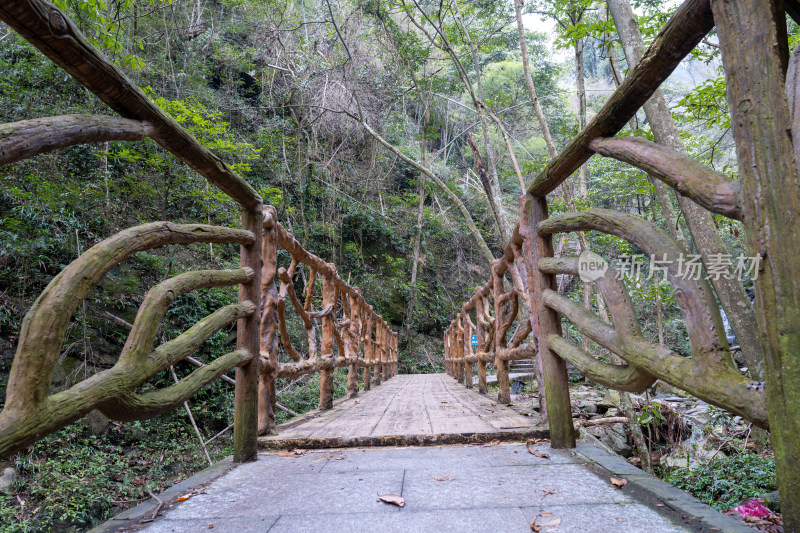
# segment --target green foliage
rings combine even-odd
[[[302,414],[317,408],[319,404],[320,384],[320,374],[318,373],[302,378],[302,381],[277,395],[277,402],[298,413]],[[343,397],[347,394],[347,368],[335,368],[334,373],[334,381],[333,394],[334,400]],[[276,410],[275,414],[276,422],[280,423],[291,418],[291,415],[281,410]],[[292,383],[287,380],[278,380],[276,390],[280,391]],[[362,383],[360,376],[358,383]]]
[[[85,530],[143,499],[149,498],[148,490],[158,493],[206,466],[207,462],[190,425],[181,410],[147,421],[111,425],[99,435],[95,435],[85,424],[73,424],[46,438],[16,457],[16,466],[21,478],[12,495],[0,495],[0,533]],[[209,453],[214,461],[219,460],[231,453],[230,433],[209,444]],[[195,416],[203,416],[202,412],[194,411]],[[224,415],[233,416],[228,410]]]
[[[678,104],[684,111],[677,116],[684,121],[699,121],[710,127],[724,128],[730,128],[731,121],[726,92],[726,84],[724,76],[720,76],[714,79],[705,80],[697,87],[682,97]]]
[[[663,478],[675,486],[689,492],[702,501],[721,511],[726,511],[737,505],[744,499],[758,496],[776,489],[775,465],[773,456],[742,453],[727,457],[713,459],[708,465],[691,469],[681,468],[664,473]]]
[[[139,70],[145,67],[145,60],[139,55],[144,49],[144,42],[139,36],[133,36],[129,43],[124,43],[120,38],[123,28],[123,18],[127,15],[136,16],[134,9],[137,3],[139,8],[148,8],[168,0],[119,0],[109,4],[101,0],[54,0],[54,4],[69,15],[87,36],[93,44],[113,57],[119,57],[123,65],[135,70]]]

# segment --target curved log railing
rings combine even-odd
[[[235,368],[234,460],[240,462],[256,460],[258,435],[274,430],[275,379],[321,372],[320,409],[331,408],[333,368],[348,366],[348,391],[351,397],[358,393],[358,367],[364,367],[364,389],[397,373],[397,336],[357,291],[339,279],[334,266],[305,251],[278,223],[274,207],[264,206],[261,198],[251,186],[146,97],[117,67],[87,41],[72,22],[51,3],[41,0],[0,0],[0,18],[122,116],[75,115],[41,118],[0,125],[0,166],[76,143],[153,139],[235,200],[242,207],[242,229],[204,225],[155,222],[126,229],[92,247],[55,276],[24,317],[0,418],[0,459],[97,409],[113,420],[125,421],[149,418],[178,406],[207,384]],[[116,363],[65,390],[51,394],[51,384],[69,322],[80,303],[111,269],[135,253],[168,244],[231,243],[240,244],[240,268],[232,270],[203,270],[187,272],[161,282],[148,291]],[[171,341],[152,347],[168,306],[180,295],[202,288],[239,285],[239,302],[216,310]],[[189,357],[215,332],[237,321],[237,349],[204,365]],[[171,387],[138,393],[138,389],[157,373],[186,358],[201,366]],[[292,345],[287,331],[285,298],[287,294],[306,327],[309,341],[305,358]],[[290,278],[301,262],[312,270],[304,305],[300,305]],[[321,277],[322,309],[314,312],[312,304],[315,277]],[[277,245],[288,251],[293,260],[288,269],[277,268]],[[278,338],[294,362],[278,363]],[[321,342],[316,343],[315,322],[321,321]],[[281,280],[280,292],[275,287],[276,276]]]
[[[320,387],[319,410],[331,409],[333,402],[333,368],[348,367],[347,392],[349,399],[358,395],[359,367],[363,367],[363,389],[368,390],[395,375],[398,370],[398,336],[361,296],[358,288],[351,287],[338,276],[335,266],[306,251],[281,225],[273,222],[274,210],[265,215],[264,249],[265,255],[265,279],[273,280],[276,274],[280,281],[279,289],[270,281],[265,288],[262,309],[261,338],[261,368],[258,435],[264,435],[274,432],[275,379],[295,377],[320,372]],[[307,352],[303,355],[292,342],[287,324],[287,296],[301,322],[307,338]],[[299,300],[293,280],[301,263],[307,266],[309,273],[303,302]],[[274,269],[277,245],[287,251],[291,258],[290,267]],[[321,309],[315,311],[313,305],[314,292],[318,284],[321,292]],[[279,343],[292,362],[279,362],[277,356]],[[316,340],[318,325],[321,330],[320,341]]]
[[[775,450],[781,503],[787,530],[800,531],[800,478],[796,466],[800,458],[800,336],[800,261],[795,247],[800,240],[800,173],[797,166],[799,151],[800,53],[796,50],[789,61],[785,15],[800,18],[797,0],[766,2],[755,0],[686,0],[593,120],[534,178],[520,202],[520,222],[502,257],[492,263],[491,278],[462,307],[444,335],[446,371],[470,388],[473,381],[473,364],[478,363],[478,391],[486,392],[485,364],[495,362],[499,386],[498,401],[509,401],[507,361],[534,352],[546,396],[547,417],[553,447],[575,447],[565,360],[598,383],[625,391],[641,391],[659,379],[745,418],[758,427],[769,429]],[[706,280],[679,274],[679,256],[690,252],[656,225],[630,215],[599,209],[548,217],[547,196],[595,153],[633,165],[673,188],[681,196],[710,212],[743,222],[746,229],[748,256],[762,259],[755,281],[757,330],[765,353],[766,382],[755,382],[741,375],[733,362],[712,288]],[[684,58],[715,26],[720,42],[739,166],[739,179],[731,179],[679,153],[649,141],[631,137],[613,138]],[[555,290],[555,274],[579,275],[578,257],[553,258],[552,234],[592,230],[615,235],[661,259],[686,323],[692,353],[690,358],[644,340],[624,283],[611,268],[594,281],[610,313],[612,325]],[[561,335],[562,316],[582,334],[620,358],[622,363],[602,361]],[[518,326],[511,342],[505,336],[521,305],[530,325]],[[508,272],[514,288],[505,293],[503,276]],[[478,348],[473,351],[470,340],[474,331]],[[532,340],[524,342],[528,331],[533,333]]]

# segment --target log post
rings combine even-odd
[[[334,326],[336,307],[335,265],[328,263],[328,267],[331,271],[331,275],[323,275],[322,282],[322,310],[331,309],[331,311],[322,318],[322,324],[320,354],[325,364],[320,373],[320,387],[319,410],[330,410],[333,405],[333,388],[334,356],[333,352],[334,340]]]
[[[486,362],[482,357],[482,350],[485,345],[486,330],[483,326],[483,318],[484,312],[483,299],[480,295],[481,289],[480,287],[476,289],[476,299],[476,335],[478,343],[477,352],[479,356],[478,363],[478,392],[482,394],[487,394],[488,390],[486,370]]]
[[[374,325],[374,316],[371,305],[368,308],[364,309],[365,314],[364,321],[363,339],[364,351],[363,385],[363,390],[368,392],[371,388],[371,384],[372,378],[371,367],[373,355],[373,348],[372,333]]]
[[[779,52],[785,40],[785,15],[779,1],[727,0],[711,0],[727,79],[727,96],[732,115],[733,134],[736,144],[742,190],[744,221],[748,243],[748,256],[760,259],[760,272],[753,276],[756,289],[756,315],[765,354],[767,409],[772,442],[775,452],[775,468],[785,531],[800,532],[800,438],[800,339],[800,278],[797,273],[800,256],[796,247],[800,238],[800,181],[793,145],[791,116],[784,93],[784,79]]]
[[[463,338],[465,358],[468,356],[472,356],[472,348],[471,343],[472,329],[468,317],[468,311],[461,311],[464,315],[463,321],[464,325],[464,331]],[[469,362],[465,360],[465,384],[467,388],[473,388],[474,383],[473,370],[473,363]]]
[[[494,330],[495,340],[495,363],[498,385],[498,403],[503,404],[510,404],[509,362],[502,359],[505,350],[506,344],[504,328],[502,326],[506,320],[505,315],[505,303],[502,299],[504,292],[504,285],[503,274],[500,274],[501,260],[497,259],[492,263],[491,274],[491,278],[492,282],[491,287],[494,304],[495,314],[495,326]]]
[[[277,305],[279,296],[274,280],[276,275],[277,267],[277,212],[273,206],[264,206],[263,231],[263,246],[262,253],[263,261],[261,283],[260,357],[262,362],[258,390],[258,435],[267,435],[275,432],[275,424],[274,413],[276,398],[276,384],[278,364],[277,359],[278,337],[277,333],[278,323]]]
[[[445,371],[448,376],[453,376],[450,359],[452,357],[451,352],[450,343],[451,345],[452,322],[451,324],[447,329],[444,334],[444,351]]]
[[[545,289],[557,290],[555,276],[542,273],[538,267],[540,259],[553,256],[552,239],[549,235],[540,236],[537,230],[538,224],[548,217],[547,198],[528,195],[520,197],[520,226],[526,226],[529,245],[524,256],[527,262],[529,300],[531,304],[530,316],[535,344],[541,359],[549,424],[551,435],[551,445],[555,448],[575,448],[574,428],[572,421],[567,372],[565,362],[548,348],[546,340],[550,334],[562,335],[560,320],[556,313],[545,305],[542,296]]]
[[[375,340],[373,344],[373,359],[372,363],[373,373],[373,377],[372,382],[373,386],[379,386],[381,383],[381,361],[382,345],[381,347],[382,339],[382,319],[377,315],[375,315]]]
[[[260,347],[259,335],[261,316],[260,306],[256,305],[255,312],[250,317],[239,319],[237,323],[237,349],[246,350],[250,356],[250,361],[236,369],[235,378],[233,457],[235,462],[251,462],[257,459],[259,353]],[[253,245],[242,245],[240,249],[240,266],[252,269],[255,274],[251,281],[239,287],[239,302],[259,302],[261,298],[263,212],[261,203],[254,208],[242,212],[242,227],[256,235]]]
[[[361,309],[360,298],[354,297],[350,299],[350,320],[349,333],[345,334],[350,338],[346,345],[348,353],[344,356],[349,359],[348,372],[348,398],[355,398],[358,394],[358,366],[357,361],[361,351]],[[357,288],[354,290],[357,296],[359,292]]]
[[[390,357],[390,346],[389,342],[390,338],[390,332],[388,328],[388,324],[384,321],[382,321],[382,329],[383,333],[382,340],[382,359],[383,363],[381,367],[383,381],[389,380],[390,371],[389,367]]]
[[[454,341],[455,353],[456,377],[459,383],[464,384],[465,382],[465,374],[463,360],[463,328],[461,324],[461,316],[460,314],[456,316],[455,325]]]

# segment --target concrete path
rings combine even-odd
[[[485,442],[495,439],[520,439],[526,436],[548,436],[547,428],[537,428],[538,416],[524,416],[488,397],[466,388],[445,374],[418,374],[414,375],[398,375],[367,392],[360,392],[356,399],[336,401],[333,409],[324,412],[314,411],[279,426],[277,435],[259,439],[262,449],[312,448],[378,445],[400,445],[442,443]]]
[[[665,515],[670,506],[657,507],[654,500],[649,506],[637,500],[630,486],[619,490],[610,484],[607,471],[591,467],[574,452],[551,450],[545,443],[534,447],[550,456],[543,459],[530,454],[522,443],[487,446],[448,446],[413,448],[379,448],[336,450],[316,450],[297,457],[281,457],[275,452],[261,454],[257,462],[238,466],[209,485],[194,490],[189,498],[176,504],[144,529],[149,533],[214,531],[219,533],[348,532],[472,532],[531,532],[530,522],[538,515],[537,524],[552,523],[541,531],[558,532],[671,533],[697,530],[680,523],[682,514]],[[378,501],[378,494],[395,493],[406,499],[403,509]]]

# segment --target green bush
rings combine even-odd
[[[721,458],[717,458],[711,461],[709,465],[691,469],[681,468],[662,472],[663,479],[675,486],[689,492],[702,501],[721,511],[726,511],[736,506],[743,500],[776,490],[775,466],[773,457],[747,453]]]
[[[17,456],[15,465],[20,477],[12,495],[0,495],[0,533],[67,531],[84,531],[148,497],[148,489],[157,494],[209,465],[183,410],[175,410],[150,420],[121,424],[110,424],[102,434],[96,435],[83,423],[73,424],[45,438]],[[212,461],[218,461],[231,453],[231,432],[207,445]],[[210,431],[206,431],[205,438],[211,437]],[[203,410],[196,409],[196,417]]]

